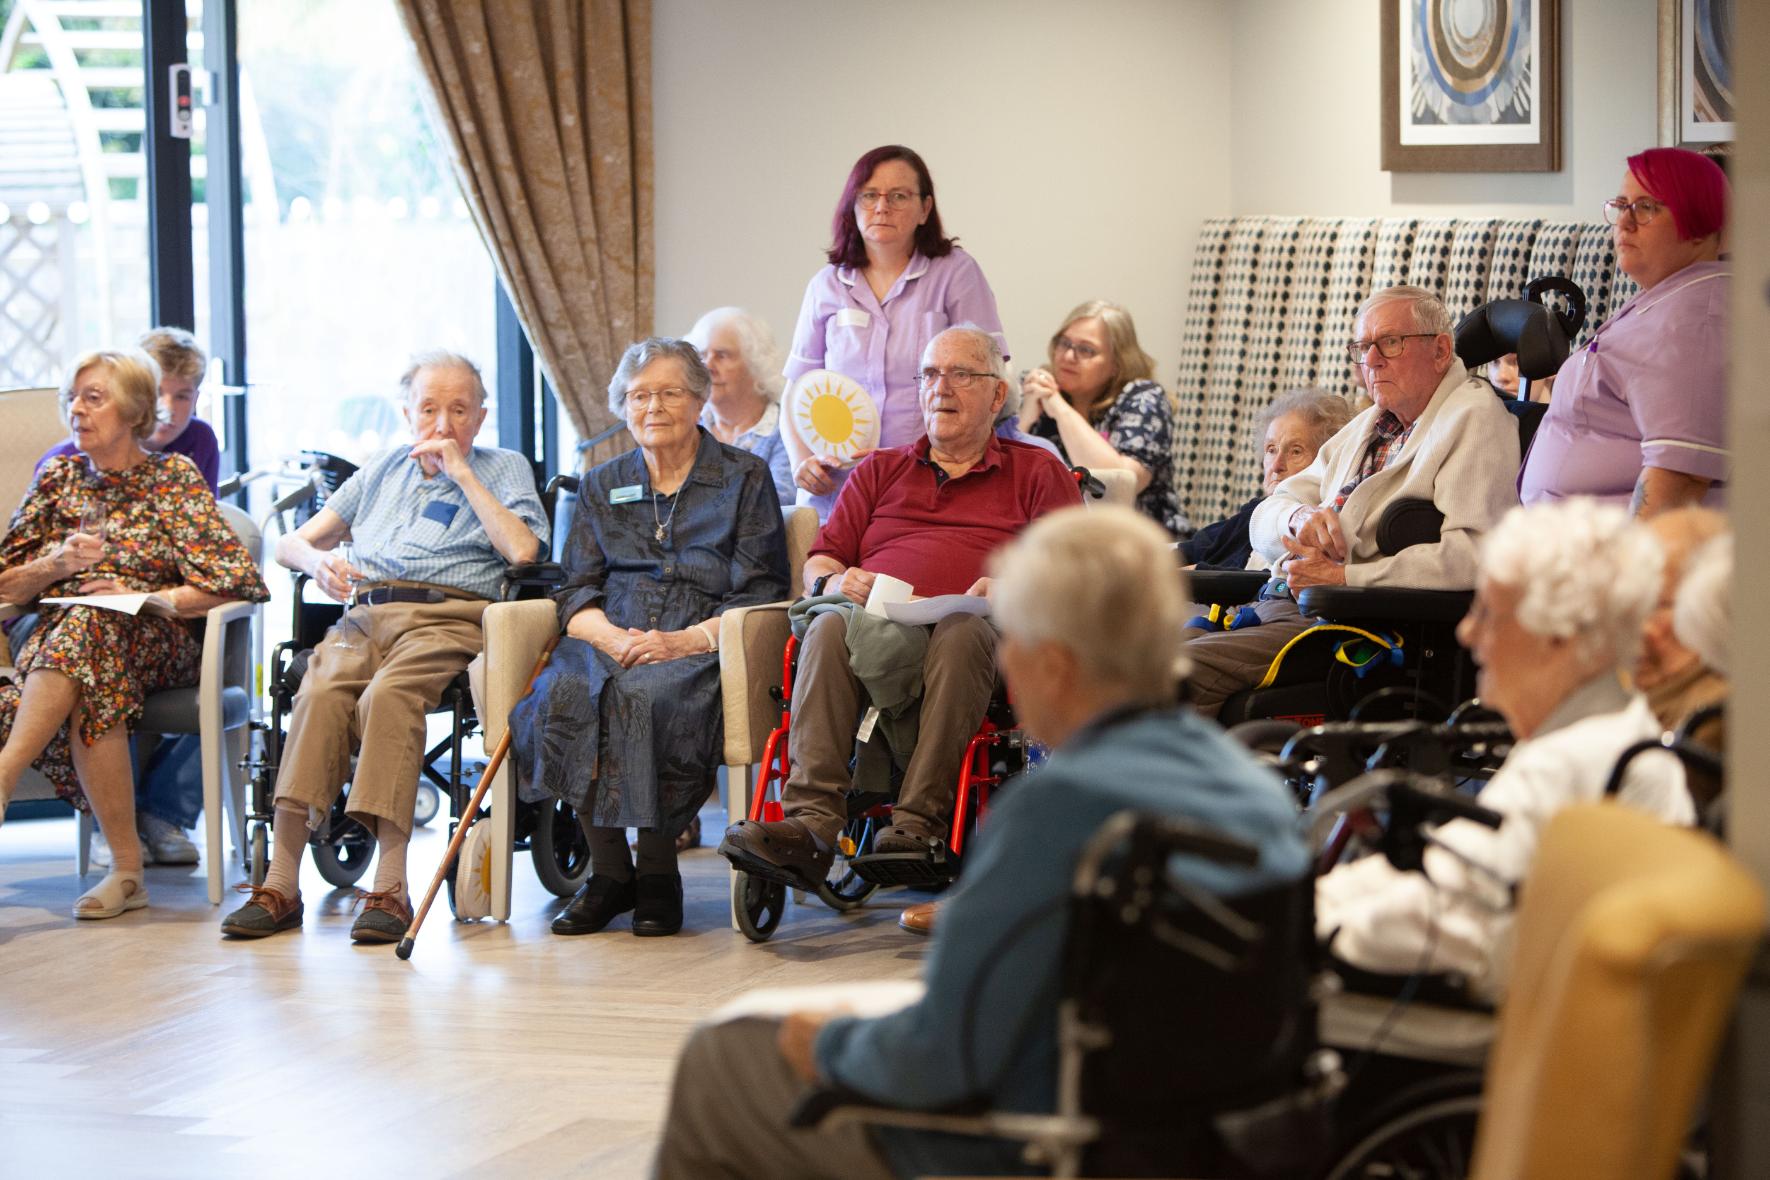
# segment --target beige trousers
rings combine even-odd
[[[395,603],[352,608],[315,648],[295,700],[275,795],[322,811],[329,809],[346,779],[352,782],[347,809],[354,818],[383,817],[410,832],[426,736],[425,715],[437,706],[445,689],[482,648],[481,616],[488,602],[475,598],[450,598],[439,604]],[[354,774],[349,766],[352,749],[361,749]],[[339,638],[347,637],[354,647],[339,647]]]

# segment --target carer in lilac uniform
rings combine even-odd
[[[928,168],[916,151],[896,144],[867,151],[852,168],[834,214],[828,261],[808,285],[784,374],[789,385],[804,373],[821,368],[841,373],[860,383],[880,407],[882,448],[913,444],[923,433],[916,380],[922,354],[931,339],[950,326],[971,323],[994,335],[1008,354],[994,295],[975,260],[944,235]],[[785,415],[782,430],[802,503],[814,506],[825,519],[848,472],[831,461],[814,458]]]
[[[1727,179],[1713,160],[1683,149],[1657,148],[1630,157],[1620,196],[1605,203],[1606,216],[1614,223],[1619,267],[1643,288],[1559,369],[1549,410],[1537,434],[1520,478],[1520,499],[1527,505],[1574,496],[1589,496],[1630,507],[1643,520],[1689,503],[1723,507],[1728,463],[1725,422],[1729,264],[1720,257],[1728,194]]]

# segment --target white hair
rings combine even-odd
[[[985,354],[988,371],[998,379],[1007,380],[1006,357],[996,335],[974,323],[966,322],[945,329],[934,336],[925,348],[922,355],[922,363],[926,366],[937,342],[946,335],[955,334],[969,337]]]
[[[437,349],[420,352],[414,355],[400,378],[402,401],[410,403],[418,376],[425,370],[454,368],[467,373],[473,380],[479,404],[483,406],[487,400],[487,391],[480,369],[472,360],[461,354],[447,350]]]
[[[1731,628],[1731,586],[1733,570],[1733,538],[1729,533],[1711,539],[1692,557],[1676,594],[1673,615],[1673,628],[1678,641],[1697,655],[1705,666],[1722,676],[1729,675],[1729,644]]]
[[[649,337],[630,345],[624,352],[608,385],[608,407],[617,418],[624,417],[627,398],[627,384],[641,371],[658,360],[673,360],[679,363],[684,385],[697,402],[705,403],[710,389],[711,379],[697,347],[685,340],[665,337]]]
[[[1181,633],[1189,601],[1168,533],[1144,515],[1124,507],[1066,508],[1041,518],[991,559],[993,616],[1006,634],[1026,643],[1053,642],[1068,648],[1087,672],[1103,684],[1127,691],[1140,701],[1171,701],[1178,676],[1184,673]]]
[[[1640,642],[1642,626],[1658,600],[1665,557],[1662,548],[1645,526],[1631,519],[1624,510],[1586,498],[1572,499],[1510,510],[1486,537],[1480,566],[1485,577],[1522,591],[1515,617],[1524,629],[1540,637],[1576,640],[1596,661],[1617,666],[1632,664]]]
[[[758,392],[771,402],[780,400],[783,385],[782,370],[783,362],[773,334],[765,321],[740,307],[728,306],[709,310],[699,318],[684,338],[703,352],[707,349],[712,333],[720,326],[730,326],[737,337],[740,356]]]
[[[1450,334],[1453,330],[1453,319],[1449,310],[1439,296],[1424,288],[1412,285],[1397,285],[1375,291],[1360,304],[1354,316],[1355,322],[1380,304],[1396,301],[1408,303],[1416,330],[1434,334]]]

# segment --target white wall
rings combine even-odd
[[[894,0],[887,4],[801,0],[656,0],[653,37],[658,331],[682,332],[708,307],[737,302],[766,317],[785,346],[808,279],[821,263],[834,204],[853,159],[881,143],[908,143],[929,161],[946,229],[977,257],[996,292],[1012,350],[1021,364],[1037,360],[1063,312],[1086,297],[1114,298],[1128,306],[1167,380],[1177,367],[1190,250],[1200,222],[1230,209],[1230,136],[1222,100],[1229,84],[1230,9],[1222,0],[1092,0],[1085,5],[1034,0]]]
[[[1562,94],[1562,169],[1559,173],[1465,174],[1386,173],[1380,169],[1380,8],[1371,0],[1244,0],[1233,5],[1233,209],[1234,214],[1302,214],[1326,216],[1533,216],[1598,221],[1603,201],[1616,193],[1627,156],[1656,143],[1657,0],[1561,0]]]

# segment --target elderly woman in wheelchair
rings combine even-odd
[[[590,847],[593,875],[551,925],[556,934],[592,934],[631,910],[635,935],[674,935],[683,923],[676,843],[712,789],[722,750],[718,651],[724,610],[779,600],[787,594],[787,556],[782,517],[768,465],[753,454],[721,443],[698,424],[711,379],[698,351],[686,341],[653,337],[629,347],[609,384],[609,409],[625,419],[640,448],[601,465],[585,475],[564,556],[568,580],[554,595],[564,633],[548,667],[511,715],[512,756],[524,788],[556,797],[575,807]],[[630,859],[625,833],[638,827],[638,867]]]
[[[1172,703],[1186,595],[1164,529],[1128,509],[1058,511],[1033,525],[993,562],[995,615],[1003,630],[999,659],[1022,726],[1054,749],[1048,762],[994,809],[935,937],[922,999],[895,1013],[865,1020],[829,1012],[800,1012],[780,1020],[740,1019],[702,1029],[684,1051],[656,1167],[659,1178],[989,1174],[1018,1169],[1020,1150],[1005,1142],[894,1128],[869,1136],[851,1126],[786,1134],[782,1119],[803,1086],[814,1080],[923,1112],[971,1102],[1018,1112],[1051,1111],[1057,1099],[1058,1002],[1072,880],[1092,836],[1111,817],[1130,808],[1187,827],[1195,820],[1241,851],[1227,864],[1193,848],[1172,861],[1172,873],[1208,902],[1276,892],[1295,899],[1308,871],[1293,807],[1278,784],[1216,727]],[[1277,985],[1284,970],[1263,958],[1258,983],[1239,982],[1244,997]],[[1271,952],[1284,963],[1303,938],[1279,938]],[[1235,1055],[1244,1066],[1261,1057],[1237,1042]],[[1166,991],[1174,983],[1160,972],[1143,977]],[[1231,1019],[1220,1027],[1245,1032],[1248,1026]]]
[[[1658,596],[1664,556],[1654,538],[1620,509],[1578,499],[1509,512],[1484,543],[1474,605],[1458,632],[1478,662],[1481,700],[1506,718],[1517,743],[1478,799],[1503,819],[1497,829],[1461,818],[1432,831],[1422,873],[1400,871],[1376,855],[1334,868],[1318,881],[1316,924],[1336,959],[1357,971],[1392,976],[1448,972],[1463,979],[1475,997],[1493,998],[1505,990],[1514,889],[1528,876],[1541,830],[1555,813],[1575,802],[1599,800],[1617,757],[1634,742],[1658,735],[1660,726],[1644,698],[1625,687],[1623,677],[1638,651],[1643,622]],[[1632,763],[1619,799],[1670,824],[1688,824],[1694,818],[1682,771],[1671,758],[1658,755]]]

